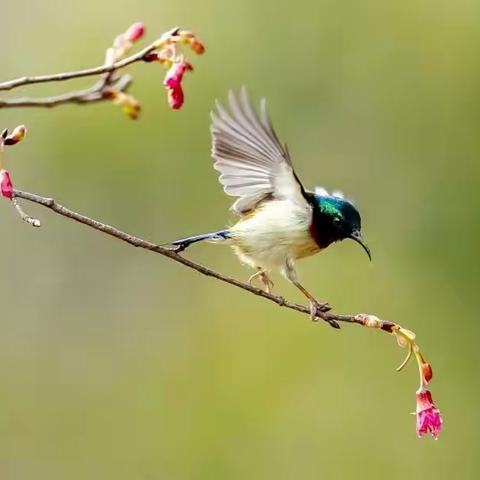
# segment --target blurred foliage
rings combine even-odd
[[[209,112],[216,97],[224,98],[228,89],[247,84],[254,97],[267,96],[277,130],[289,144],[299,175],[307,184],[341,188],[355,199],[364,216],[364,233],[375,255],[372,265],[352,241],[299,264],[305,285],[344,312],[368,311],[413,329],[434,369],[433,392],[446,421],[440,441],[415,438],[413,412],[417,378],[413,365],[400,375],[393,371],[403,354],[387,335],[347,326],[340,332],[198,275],[162,258],[134,249],[29,205],[45,224],[38,232],[22,223],[5,200],[0,203],[1,256],[0,419],[0,473],[2,480],[111,479],[358,479],[473,479],[479,477],[478,349],[479,221],[479,62],[480,4],[470,0],[317,1],[275,2],[207,0],[202,2],[94,1],[71,2],[18,0],[1,6],[1,79],[98,65],[111,39],[137,19],[147,23],[148,40],[175,25],[194,30],[208,47],[205,56],[195,58],[195,72],[185,80],[186,104],[180,112],[168,111],[161,66],[135,64],[132,92],[145,107],[140,121],[128,121],[114,105],[68,106],[52,110],[0,110],[2,128],[25,122],[31,133],[25,142],[9,151],[7,161],[17,188],[53,196],[74,209],[158,242],[223,226],[230,221],[227,200],[218,184],[209,157]],[[250,275],[224,247],[198,245],[188,255],[241,279]],[[10,94],[58,93],[91,82],[85,79],[75,82],[25,88]],[[299,300],[298,293],[280,278],[275,278],[277,293]]]

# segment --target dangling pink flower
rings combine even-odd
[[[167,72],[164,82],[164,86],[168,89],[168,100],[169,106],[173,109],[179,109],[183,105],[184,99],[184,95],[181,83],[186,72],[193,70],[192,66],[186,61],[183,60],[173,64]]]
[[[0,191],[1,195],[7,198],[12,199],[13,197],[13,187],[8,170],[3,169],[1,170],[0,171]]]
[[[419,439],[429,433],[430,433],[434,439],[438,439],[442,426],[443,421],[439,410],[433,402],[430,391],[426,390],[419,390],[416,395],[417,402],[416,413],[416,429]]]

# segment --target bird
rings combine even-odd
[[[330,245],[345,239],[350,239],[360,244],[371,261],[371,253],[361,234],[361,218],[358,209],[338,191],[329,194],[325,188],[317,187],[312,191],[306,190],[295,172],[287,145],[281,143],[270,119],[265,98],[260,101],[259,114],[255,109],[246,88],[242,87],[239,93],[228,92],[228,109],[217,100],[211,115],[212,156],[214,167],[219,173],[219,180],[226,194],[237,198],[231,207],[232,211],[240,217],[236,223],[225,229],[180,239],[169,243],[170,247],[179,253],[195,243],[202,241],[230,245],[242,263],[257,270],[249,279],[250,286],[256,280],[260,281],[268,294],[272,291],[273,283],[270,277],[271,272],[279,272],[308,298],[311,320],[317,320],[321,313],[332,309],[328,303],[318,301],[300,282],[295,265],[297,260],[311,256],[324,250]],[[339,328],[338,323],[322,315],[333,328]]]

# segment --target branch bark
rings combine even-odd
[[[36,76],[24,76],[8,81],[0,83],[0,91],[11,90],[22,86],[43,83],[66,81],[72,79],[98,75],[117,71],[127,66],[136,62],[143,61],[144,57],[157,49],[156,42],[153,42],[142,50],[128,57],[108,65],[103,65],[87,69],[69,72]]]
[[[10,99],[0,99],[0,108],[36,107],[41,107],[50,108],[66,104],[75,104],[79,105],[97,102],[105,100],[104,91],[106,84],[102,81],[99,82],[90,88],[75,91],[55,96],[35,98],[29,97],[22,97]],[[120,92],[126,92],[133,78],[126,74],[119,78],[117,82],[109,86]]]
[[[304,314],[311,315],[308,307],[291,302],[280,296],[274,295],[225,275],[211,269],[186,258],[167,246],[156,244],[122,231],[114,227],[76,212],[60,204],[53,199],[35,194],[18,190],[14,190],[15,197],[29,201],[47,208],[59,215],[75,221],[136,247],[151,251],[164,256],[187,267],[192,269],[205,276],[211,277],[246,291],[252,294],[270,301],[280,306],[288,308]],[[336,320],[335,321],[354,324],[381,329],[391,334],[396,324],[392,322],[380,320],[374,325],[368,323],[371,316],[364,314],[336,314],[332,312],[319,312],[319,317],[326,321]]]

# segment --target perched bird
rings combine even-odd
[[[241,261],[258,271],[249,278],[250,285],[255,278],[262,282],[267,292],[271,291],[273,284],[268,275],[272,271],[279,271],[306,296],[310,304],[311,318],[316,320],[318,313],[330,310],[329,304],[319,302],[300,284],[295,267],[295,260],[316,254],[335,242],[349,238],[360,244],[371,260],[371,254],[361,235],[361,219],[358,210],[338,192],[330,195],[325,189],[317,187],[313,193],[304,189],[293,168],[287,146],[280,143],[268,115],[265,99],[260,103],[260,116],[254,109],[246,89],[242,88],[239,95],[229,92],[229,112],[217,100],[216,111],[211,114],[212,155],[215,169],[220,172],[219,180],[228,195],[239,197],[230,209],[241,217],[232,227],[211,233],[194,236],[175,241],[170,244],[178,253],[199,240],[230,244]],[[338,324],[331,320],[330,324],[338,329]]]

